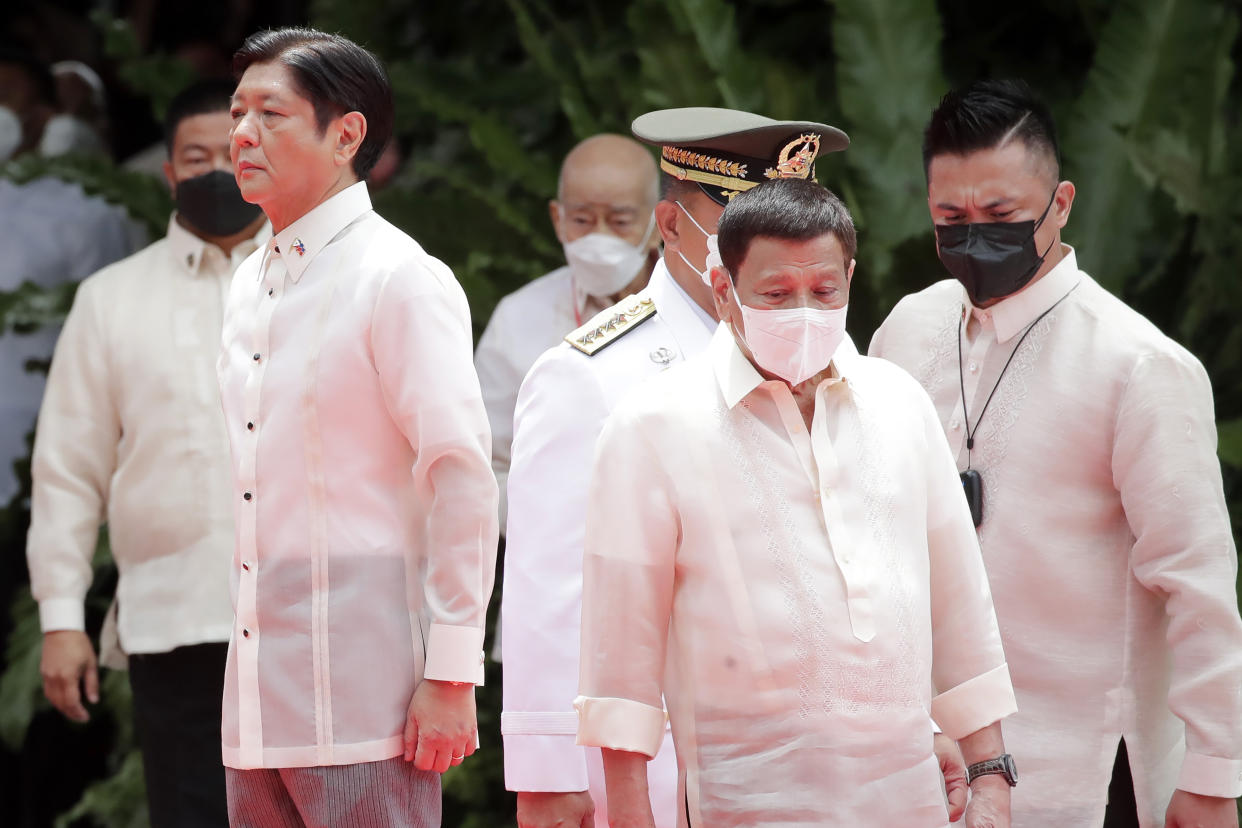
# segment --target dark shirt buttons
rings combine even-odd
[[[269,288],[268,295],[270,297],[274,295],[274,290],[273,288]]]
[[[247,629],[243,629],[243,636],[247,638],[250,636],[250,631]]]
[[[257,352],[253,354],[253,360],[257,362],[261,359],[261,354]]]
[[[244,500],[249,501],[251,500],[253,496],[252,493],[247,491],[243,495]]]
[[[249,571],[250,567],[248,562],[242,562],[241,566],[244,571]]]
[[[248,430],[253,431],[255,427],[254,423],[252,422],[247,422],[246,427]]]

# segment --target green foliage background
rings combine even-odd
[[[561,157],[577,140],[599,131],[626,132],[631,118],[651,108],[686,105],[719,105],[838,124],[854,139],[849,151],[820,160],[818,178],[846,198],[859,224],[861,247],[851,311],[851,332],[861,345],[898,298],[941,277],[927,218],[919,146],[926,116],[947,87],[985,76],[1023,76],[1046,93],[1061,127],[1066,173],[1079,193],[1065,239],[1076,246],[1082,266],[1201,358],[1213,380],[1227,493],[1236,537],[1242,516],[1242,281],[1242,147],[1239,4],[1233,0],[1059,0],[1027,5],[941,0],[629,0],[460,0],[451,4],[412,4],[395,0],[312,0],[309,24],[364,42],[387,62],[397,96],[398,130],[412,157],[394,186],[376,195],[376,208],[451,265],[469,294],[478,331],[501,296],[559,264],[560,250],[544,217]],[[128,686],[122,674],[108,674],[101,713],[115,731],[102,774],[58,825],[145,826],[141,771],[128,722]],[[445,777],[445,825],[487,828],[512,824],[513,801],[503,790],[498,731],[499,669],[489,664],[489,682],[479,698],[485,751]],[[31,720],[49,714],[38,687],[38,620],[27,590],[9,608],[14,623],[0,685],[0,741],[15,751],[32,736]],[[46,173],[81,182],[87,190],[124,205],[159,236],[171,205],[157,185],[102,162],[63,160],[11,163],[0,174],[19,179]],[[161,55],[140,55],[124,24],[100,15],[97,20],[130,85],[146,92],[159,113],[183,70]],[[0,297],[0,327],[20,329],[55,322],[67,309],[73,289],[45,292],[27,286]],[[106,605],[109,559],[101,543],[94,603]],[[17,524],[20,502],[2,519]]]

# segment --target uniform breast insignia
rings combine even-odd
[[[675,353],[668,347],[660,347],[650,352],[649,357],[653,363],[666,367],[672,362],[675,357]]]
[[[652,300],[634,295],[624,299],[594,317],[586,324],[567,335],[564,340],[581,352],[589,356],[593,355],[635,328],[640,324],[656,315],[656,307]]]

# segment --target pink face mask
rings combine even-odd
[[[742,338],[759,366],[795,386],[804,382],[825,369],[844,338],[848,305],[837,309],[799,308],[777,309],[758,309],[743,304],[733,286],[734,296],[741,310],[746,333]]]

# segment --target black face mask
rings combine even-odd
[[[939,258],[948,271],[963,284],[972,304],[977,306],[986,301],[1016,293],[1028,284],[1042,264],[1052,245],[1041,255],[1036,251],[1034,233],[1044,220],[1055,198],[1055,191],[1039,221],[973,223],[935,226]]]
[[[227,171],[216,170],[206,174],[177,182],[175,199],[178,212],[196,229],[211,236],[220,237],[233,235],[246,227],[262,212],[260,207],[244,201],[233,175]]]

